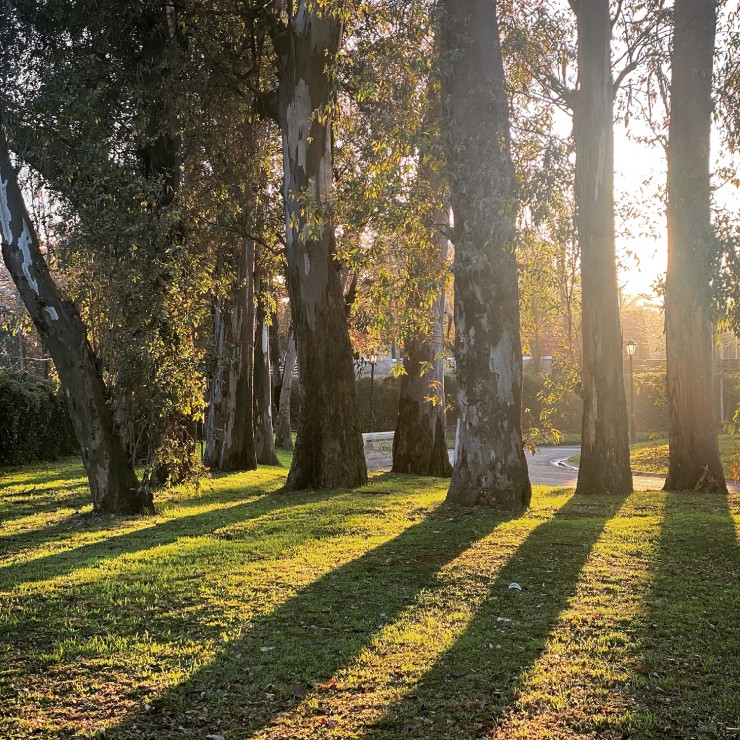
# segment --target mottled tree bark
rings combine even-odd
[[[86,329],[74,304],[63,300],[43,258],[35,231],[32,227],[10,158],[4,133],[0,130],[0,225],[4,261],[45,347],[53,359],[61,380],[89,482],[95,511],[119,514],[136,514],[153,509],[151,500],[140,490],[139,483],[114,422],[99,364],[89,344]]]
[[[531,490],[522,442],[521,423],[522,367],[517,272],[514,250],[516,205],[514,172],[511,160],[508,110],[495,3],[490,0],[448,0],[442,3],[442,96],[446,109],[448,160],[455,225],[452,240],[454,244],[456,359],[459,388],[455,464],[447,499],[462,504],[491,504],[507,510],[519,510],[529,505]]]
[[[270,375],[269,329],[265,307],[259,302],[256,312],[256,320],[254,348],[253,414],[255,447],[257,463],[265,465],[281,465],[276,455],[273,434],[272,411],[272,389]]]
[[[623,371],[623,356],[618,301],[615,253],[613,179],[613,94],[611,74],[611,25],[608,0],[591,0],[578,5],[578,53],[579,87],[574,113],[576,160],[575,184],[578,234],[581,257],[583,354],[582,374],[583,406],[580,465],[576,492],[580,494],[622,493],[632,490],[629,454],[628,420]]]
[[[716,6],[714,0],[676,0],[674,7],[674,28],[668,156],[667,207],[668,239],[668,267],[666,279],[666,304],[667,395],[669,412],[669,468],[664,490],[697,489],[726,492],[727,488],[719,454],[713,396],[712,327],[708,314],[713,242],[710,205],[711,197],[709,169],[713,51],[716,28]]]
[[[203,463],[212,469],[224,471],[253,470],[257,465],[253,426],[253,400],[254,282],[253,278],[254,260],[254,242],[246,237],[241,244],[235,244],[228,267],[231,272],[231,294],[220,308],[215,328],[216,369],[212,380],[210,403],[207,421],[207,440]]]
[[[341,23],[326,9],[319,9],[306,0],[301,0],[284,29],[273,38],[279,61],[278,117],[283,139],[284,194],[286,212],[287,274],[298,357],[301,404],[295,452],[286,484],[287,489],[323,488],[332,489],[356,486],[366,482],[367,476],[356,399],[352,355],[338,271],[334,261],[335,239],[330,213],[330,198],[332,183],[332,148],[330,107],[332,87],[328,66],[336,56],[341,36]]]
[[[293,378],[293,372],[296,362],[297,352],[293,332],[291,331],[287,345],[282,376],[280,402],[276,424],[276,447],[287,450],[293,450],[291,422],[291,390]]]

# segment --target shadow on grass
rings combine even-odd
[[[224,500],[232,505],[214,507],[204,512],[172,519],[159,524],[154,521],[150,525],[130,531],[112,535],[96,542],[60,551],[18,564],[10,564],[0,568],[0,589],[9,590],[20,584],[53,578],[68,574],[78,569],[96,566],[102,562],[122,555],[140,552],[176,542],[180,538],[201,536],[237,522],[258,518],[270,512],[295,505],[317,503],[341,494],[337,493],[322,492],[288,496],[279,491],[264,495],[264,489],[257,487],[253,492],[260,497],[241,503],[232,503],[227,496]],[[109,529],[112,523],[127,521],[110,517],[101,517],[93,523],[97,529]],[[241,489],[241,499],[250,489]]]
[[[545,646],[550,632],[575,592],[580,573],[593,546],[607,523],[619,510],[627,496],[593,499],[573,496],[552,518],[538,527],[504,566],[490,588],[486,599],[454,645],[425,673],[416,688],[399,702],[388,708],[386,715],[361,736],[372,740],[404,738],[475,738],[484,736],[494,728],[501,713],[513,699],[522,675],[535,661]],[[524,587],[521,592],[508,588],[514,582]]]
[[[225,645],[216,658],[155,702],[152,710],[131,717],[106,733],[105,738],[144,737],[203,737],[216,728],[226,736],[244,737],[269,723],[276,715],[294,705],[310,688],[330,679],[336,671],[354,659],[384,625],[393,622],[405,607],[413,603],[422,589],[432,587],[438,570],[511,517],[476,511],[472,522],[461,510],[441,504],[436,511],[387,542],[311,583],[271,614],[255,619],[247,625],[247,634]]]
[[[740,580],[740,561],[735,526],[723,495],[668,492],[655,570],[646,602],[645,633],[642,643],[642,665],[635,689],[639,710],[630,720],[635,736],[717,738],[740,736]]]

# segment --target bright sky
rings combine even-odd
[[[651,206],[641,207],[638,202],[643,196],[653,196],[657,189],[664,187],[666,176],[666,165],[662,150],[638,143],[628,137],[623,126],[617,125],[615,129],[615,199],[617,203],[616,227],[617,231],[617,250],[620,263],[619,281],[627,294],[636,295],[653,293],[652,285],[657,278],[665,274],[667,258],[667,240],[665,230],[665,216],[659,201],[655,198]],[[620,213],[620,204],[626,202],[636,205],[640,213],[640,218],[630,218],[627,224]],[[625,227],[632,233],[629,237],[621,233]],[[657,230],[657,235],[649,235],[650,228]]]
[[[626,293],[634,295],[653,292],[651,286],[658,277],[665,275],[667,259],[667,240],[664,208],[656,197],[652,201],[653,205],[643,208],[639,218],[631,220],[629,225],[634,233],[630,238],[620,234],[621,229],[619,209],[620,202],[631,201],[636,205],[644,194],[652,196],[666,185],[666,165],[664,153],[660,147],[651,148],[636,142],[628,136],[623,125],[615,124],[615,196],[618,211],[616,220],[618,257],[622,265],[619,279]],[[726,185],[714,192],[715,205],[737,212],[740,195],[735,187]],[[713,170],[720,164],[725,166],[731,163],[729,156],[722,148],[716,130],[713,130],[712,154]],[[721,10],[720,29],[727,20],[727,14],[738,10],[738,0],[727,0]],[[717,39],[718,44],[723,44],[723,31],[719,31]],[[635,135],[635,121],[631,125],[631,134]],[[630,256],[628,251],[638,256],[639,262]],[[652,229],[653,235],[644,233]]]
[[[665,214],[662,205],[654,194],[665,187],[666,177],[666,167],[665,156],[659,147],[652,148],[636,142],[628,137],[623,127],[615,125],[615,197],[617,204],[616,226],[617,230],[617,254],[621,263],[619,281],[626,293],[634,295],[653,293],[652,286],[657,277],[665,275],[667,259],[667,240]],[[714,191],[714,204],[738,213],[738,190],[729,184]],[[640,215],[630,220],[628,225],[632,236],[620,235],[624,223],[620,215],[619,204],[625,201],[634,202]],[[721,151],[716,130],[712,142],[712,156],[713,168],[730,163],[728,155]],[[652,196],[643,208],[638,205],[642,196]],[[651,235],[647,233],[651,229],[655,232]]]

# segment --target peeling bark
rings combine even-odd
[[[272,388],[270,380],[269,329],[267,322],[267,312],[261,303],[257,306],[254,347],[253,415],[254,425],[254,437],[257,463],[265,465],[281,465],[276,455],[273,434],[272,411]]]
[[[296,363],[297,353],[293,331],[291,331],[288,342],[285,356],[280,397],[280,401],[276,424],[276,447],[287,450],[293,450],[291,423],[291,390],[293,378],[293,370]]]
[[[296,447],[286,485],[289,490],[312,488],[332,489],[357,486],[366,482],[367,476],[356,401],[352,355],[338,271],[334,260],[335,238],[329,210],[332,181],[332,151],[330,106],[332,87],[327,65],[336,57],[341,36],[341,24],[327,9],[319,10],[306,0],[301,0],[283,33],[274,39],[279,61],[278,117],[283,140],[284,194],[286,213],[286,240],[287,274],[299,365],[300,409]]]
[[[583,362],[582,372],[583,404],[581,454],[576,492],[580,494],[623,493],[633,490],[629,456],[628,418],[623,373],[623,356],[618,297],[615,252],[613,178],[613,90],[611,76],[611,26],[608,0],[580,3],[578,15],[578,48],[579,90],[574,115],[576,158],[575,182],[578,236],[581,255],[582,292]]]
[[[705,490],[726,492],[727,488],[719,453],[713,397],[712,327],[708,313],[713,241],[711,222],[711,195],[709,171],[713,51],[716,28],[716,6],[714,0],[676,0],[674,7],[674,26],[667,180],[668,267],[666,279],[666,307],[667,394],[669,413],[669,468],[664,490]]]
[[[456,361],[459,386],[455,465],[447,499],[464,505],[485,504],[517,511],[529,505],[531,490],[522,442],[521,421],[522,366],[517,271],[514,249],[516,208],[514,171],[511,161],[508,110],[495,3],[485,0],[449,0],[441,3],[444,14],[442,29],[442,97],[445,103],[452,208],[454,212]]]
[[[217,322],[216,343],[217,367],[212,383],[209,412],[207,422],[207,441],[203,464],[215,470],[228,471],[254,470],[257,465],[253,426],[253,396],[254,284],[253,278],[254,260],[254,241],[245,238],[242,243],[235,246],[231,256],[231,294],[220,311],[220,318]]]
[[[153,510],[152,502],[140,489],[137,478],[116,428],[98,362],[88,341],[86,329],[74,304],[63,300],[44,260],[12,167],[4,133],[0,129],[0,225],[3,259],[46,349],[53,359],[61,380],[89,482],[95,511],[119,514],[136,514]]]

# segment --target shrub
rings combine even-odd
[[[0,368],[0,464],[21,464],[36,460],[53,460],[62,455],[77,451],[77,444],[63,397],[56,384],[25,374],[21,374]]]

